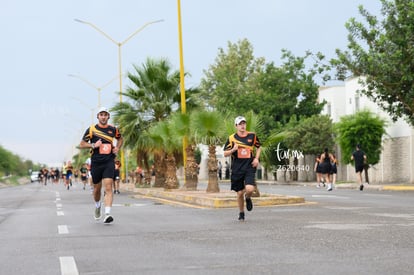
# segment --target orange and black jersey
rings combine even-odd
[[[116,127],[112,125],[108,125],[105,127],[101,127],[97,124],[95,125],[91,125],[85,132],[83,138],[84,141],[92,143],[96,143],[99,140],[103,141],[100,147],[92,149],[92,153],[91,160],[93,162],[105,162],[116,157],[112,152],[113,144],[114,139],[118,139],[122,137],[119,131]]]
[[[254,158],[254,150],[261,147],[260,141],[257,136],[254,132],[247,132],[247,135],[243,137],[240,136],[236,133],[231,135],[227,140],[224,146],[224,150],[229,150],[233,148],[235,143],[239,144],[238,145],[238,150],[232,153],[231,158],[232,156],[232,173],[236,173],[245,169],[250,169],[252,168],[251,164]]]

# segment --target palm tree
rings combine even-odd
[[[173,114],[171,118],[171,122],[174,126],[177,134],[179,138],[187,138],[188,145],[185,149],[187,158],[185,165],[185,183],[182,189],[189,190],[197,190],[198,178],[198,165],[195,156],[196,142],[191,134],[191,124],[190,122],[193,112],[184,114],[180,113]]]
[[[191,122],[192,135],[195,141],[199,143],[208,145],[209,150],[208,167],[208,181],[207,192],[219,192],[218,180],[217,173],[217,169],[216,146],[221,145],[224,143],[226,133],[223,124],[224,117],[221,113],[214,111],[200,111],[194,113],[191,118],[190,124]]]
[[[176,159],[174,155],[175,152],[179,151],[182,145],[181,140],[177,136],[174,130],[174,125],[169,121],[162,121],[153,125],[149,130],[149,135],[155,142],[163,147],[165,152],[165,182],[164,187],[166,190],[173,189],[177,189],[179,186],[178,180],[176,172],[177,170]]]
[[[144,134],[150,126],[156,122],[166,119],[172,112],[174,106],[178,106],[177,97],[179,93],[180,74],[178,70],[173,71],[169,62],[165,59],[161,59],[157,60],[148,58],[144,64],[140,67],[134,65],[135,73],[128,73],[128,77],[132,84],[122,94],[128,98],[126,102],[116,104],[112,109],[114,113],[114,121],[120,125],[122,133],[124,137],[124,144],[136,152],[137,163],[145,168],[145,173],[149,178],[151,174],[149,162],[149,158],[153,153],[155,162],[162,161],[161,154],[157,149],[155,154],[149,149],[156,149],[148,146],[151,142],[148,136]],[[155,163],[156,175],[156,184],[158,179],[163,179],[164,169],[159,169],[164,166],[160,163]]]

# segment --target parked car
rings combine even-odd
[[[32,172],[30,178],[31,176],[31,182],[38,181],[39,181],[39,173],[41,172],[37,171],[34,171]]]

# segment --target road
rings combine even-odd
[[[268,207],[257,207],[247,213],[245,222],[237,222],[238,209],[202,209],[162,203],[148,199],[133,198],[131,193],[124,192],[115,196],[113,211],[115,222],[109,226],[93,220],[93,206],[90,191],[75,185],[69,192],[61,185],[31,183],[26,185],[0,189],[0,274],[175,274],[409,274],[414,274],[414,192],[335,190],[331,192],[308,186],[262,185],[259,191],[287,195],[304,196],[308,204]],[[222,190],[228,189],[228,185],[221,185]]]

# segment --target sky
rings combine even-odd
[[[58,0],[1,0],[0,23],[1,97],[0,120],[3,130],[0,135],[0,145],[23,159],[51,166],[69,160],[87,127],[96,122],[99,94],[101,105],[109,108],[119,102],[119,69],[118,46],[90,25],[79,23],[76,19],[91,23],[109,36],[116,42],[122,42],[146,24],[158,20],[163,21],[147,25],[121,46],[121,73],[134,72],[134,66],[141,66],[147,58],[167,58],[175,70],[180,70],[177,1],[169,0]],[[357,5],[362,5],[372,13],[378,15],[381,6],[379,0],[259,0],[255,1],[239,0],[181,0],[181,12],[184,70],[190,75],[185,78],[185,88],[197,86],[208,68],[213,65],[220,48],[227,50],[228,42],[235,43],[243,39],[249,40],[253,47],[255,57],[263,57],[269,62],[280,64],[281,49],[287,49],[297,56],[303,56],[307,50],[323,52],[327,57],[335,57],[335,48],[346,49],[348,32],[344,25],[352,17],[360,18]],[[130,85],[127,79],[122,78],[123,90]]]

